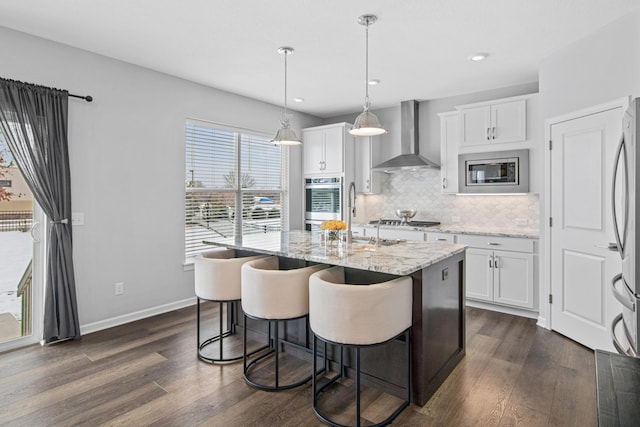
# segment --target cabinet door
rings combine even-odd
[[[530,254],[502,251],[494,251],[494,302],[532,309],[534,308],[534,256]]]
[[[466,294],[467,298],[486,301],[493,302],[493,293],[494,289],[493,282],[493,262],[492,251],[471,248],[467,248],[466,252],[465,265]]]
[[[372,166],[377,165],[377,159],[376,151],[378,151],[378,139],[374,140],[373,137],[362,137],[355,140],[355,176],[356,190],[358,194],[375,194],[380,193],[380,173],[371,171]]]
[[[455,243],[455,235],[448,233],[430,232],[426,232],[426,241],[430,243]]]
[[[462,108],[459,113],[459,128],[460,134],[459,145],[462,147],[485,144],[490,144],[491,111],[490,106],[481,106],[483,107]]]
[[[323,172],[324,162],[324,132],[321,130],[312,130],[303,132],[303,174],[315,174]]]
[[[458,112],[455,112],[441,115],[441,191],[444,193],[449,193],[453,194],[458,193],[458,128]]]
[[[322,172],[326,174],[339,174],[343,173],[343,154],[344,150],[343,146],[344,138],[344,128],[341,126],[332,128],[328,128],[324,130],[324,162],[325,160],[324,168]]]
[[[371,137],[364,137],[362,138],[358,138],[355,142],[355,181],[357,193],[371,193]]]
[[[381,228],[379,232],[380,238],[393,239],[411,240],[418,241],[424,241],[425,237],[425,233],[420,231],[412,230],[403,230],[397,229]],[[373,235],[373,230],[371,234]]]
[[[526,140],[526,100],[519,100],[491,105],[491,118],[492,122],[491,137],[491,143],[520,142]]]

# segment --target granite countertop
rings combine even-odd
[[[442,224],[437,226],[427,227],[397,226],[385,225],[381,225],[381,228],[390,229],[412,230],[426,232],[438,232],[456,234],[489,235],[494,236],[539,239],[539,229],[520,227],[504,227],[482,226],[467,226],[456,224]],[[354,226],[369,228],[376,228],[376,224],[354,224]]]
[[[273,232],[249,235],[243,236],[242,242],[238,243],[231,239],[225,239],[218,241],[204,241],[209,244],[259,253],[359,269],[404,276],[424,268],[465,250],[465,245],[442,243],[431,243],[412,241],[403,241],[395,245],[375,247],[367,244],[353,243],[349,245],[345,243],[340,247],[328,248],[319,241],[322,233],[297,230],[286,232]]]

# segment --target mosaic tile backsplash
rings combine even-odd
[[[359,195],[356,202],[357,212],[354,222],[364,223],[381,218],[396,219],[395,209],[416,209],[417,213],[413,220],[436,220],[446,225],[454,224],[483,227],[512,227],[535,228],[539,227],[539,198],[537,194],[517,195],[501,195],[459,196],[440,193],[440,170],[424,169],[415,171],[402,171],[383,176],[381,184],[381,194],[373,195]]]

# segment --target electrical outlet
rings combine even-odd
[[[528,223],[528,220],[525,218],[516,218],[515,221],[516,225],[520,225],[520,226],[529,224]]]
[[[124,283],[122,282],[118,282],[116,283],[115,284],[115,295],[123,295],[124,293]]]
[[[72,225],[77,226],[85,225],[84,224],[84,213],[82,212],[72,212]]]
[[[444,281],[448,279],[449,271],[448,273],[448,268],[444,268],[442,271],[442,280]]]
[[[460,216],[451,216],[451,222],[454,223],[459,223],[460,221]]]

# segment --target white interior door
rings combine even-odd
[[[609,283],[614,275],[621,271],[621,260],[618,254],[607,249],[607,243],[615,241],[611,213],[611,183],[615,149],[621,133],[622,108],[614,108],[551,125],[551,136],[553,147],[551,154],[551,212],[553,224],[550,230],[551,242],[551,290],[553,301],[551,308],[551,328],[590,348],[614,351],[608,327],[616,313],[620,312],[620,307],[609,291]]]

